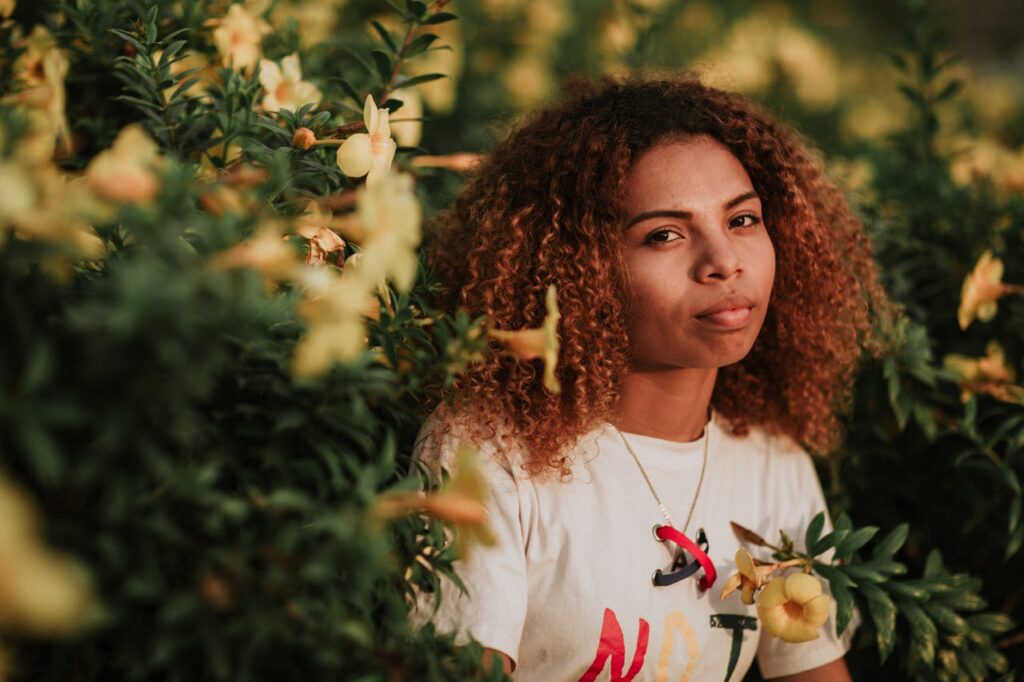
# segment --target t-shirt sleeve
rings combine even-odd
[[[523,526],[525,496],[520,488],[528,482],[519,480],[506,457],[500,456],[493,442],[476,445],[478,467],[487,484],[488,492],[485,503],[489,527],[496,541],[494,546],[473,545],[465,556],[455,561],[453,568],[466,587],[466,593],[445,576],[441,576],[441,600],[437,611],[432,613],[433,599],[421,594],[414,610],[413,622],[430,620],[440,632],[455,633],[457,644],[466,644],[472,637],[485,647],[497,650],[509,656],[515,667],[526,614],[527,588],[525,545]],[[457,430],[437,438],[423,435],[432,427],[429,420],[420,433],[414,455],[434,470],[440,465],[452,472],[456,452],[463,439]]]
[[[775,447],[768,453],[772,460],[772,470],[777,476],[777,516],[782,528],[794,541],[799,549],[804,549],[803,541],[806,529],[816,514],[823,511],[825,515],[824,534],[832,531],[832,525],[819,479],[810,456],[800,447],[787,440],[772,439]],[[848,626],[840,638],[835,633],[836,606],[833,599],[828,620],[820,629],[820,637],[809,642],[789,643],[773,635],[762,625],[757,654],[758,663],[762,676],[767,679],[798,673],[819,667],[843,657],[850,647],[853,634],[859,623],[859,614],[855,611]],[[830,594],[827,581],[822,580],[824,593]]]

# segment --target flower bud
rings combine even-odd
[[[292,145],[297,148],[302,150],[306,150],[312,147],[316,140],[316,136],[312,130],[306,127],[300,127],[295,130],[292,140]]]

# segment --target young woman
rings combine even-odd
[[[683,79],[574,84],[568,102],[532,116],[495,148],[452,208],[434,223],[428,249],[445,289],[445,305],[487,315],[503,331],[541,326],[546,286],[556,285],[560,310],[559,395],[543,389],[543,367],[498,352],[459,378],[450,402],[437,408],[421,433],[417,456],[449,468],[459,443],[473,443],[490,488],[489,519],[498,545],[477,548],[455,566],[467,592],[448,585],[434,623],[495,650],[516,680],[741,680],[756,657],[765,678],[844,681],[848,637],[836,638],[831,616],[813,641],[790,644],[768,634],[756,618],[756,607],[719,596],[741,542],[729,527],[732,520],[772,540],[783,530],[796,539],[826,503],[807,450],[826,453],[835,448],[855,366],[864,350],[879,350],[873,328],[893,313],[877,278],[868,241],[841,194],[799,137],[742,97]]]

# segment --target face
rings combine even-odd
[[[764,321],[775,273],[775,252],[762,218],[762,205],[742,164],[724,145],[705,135],[656,146],[639,158],[627,176],[624,199],[626,212],[624,243],[633,303],[628,321],[634,369],[716,368],[737,362],[749,352]]]

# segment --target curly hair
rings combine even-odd
[[[493,326],[506,330],[540,326],[544,315],[544,290],[550,283],[557,286],[560,310],[559,395],[544,391],[540,364],[520,362],[498,351],[460,376],[452,386],[457,411],[472,414],[472,422],[528,452],[523,466],[531,476],[571,472],[568,452],[580,436],[612,417],[621,379],[629,372],[628,284],[621,246],[624,184],[631,167],[646,151],[665,141],[706,134],[724,144],[742,163],[763,203],[764,219],[777,255],[775,280],[764,324],[750,353],[740,362],[720,368],[711,403],[739,436],[756,424],[771,433],[784,433],[816,453],[833,451],[841,437],[841,417],[849,410],[852,379],[865,349],[877,356],[883,349],[878,321],[892,320],[897,313],[880,284],[868,237],[838,187],[824,174],[822,160],[801,137],[742,96],[710,88],[688,74],[675,79],[570,80],[566,102],[530,116],[488,155],[455,202],[428,225],[427,254],[443,286],[440,308],[487,315]]]

